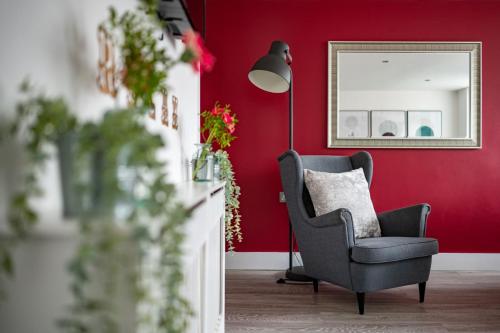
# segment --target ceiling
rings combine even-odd
[[[458,90],[469,86],[469,53],[395,53],[367,53],[343,52],[338,54],[339,80],[339,90],[350,90]]]

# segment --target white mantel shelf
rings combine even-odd
[[[73,218],[64,218],[60,212],[41,212],[40,219],[31,232],[30,237],[39,238],[59,238],[74,237],[79,233],[77,219]],[[217,181],[209,182],[199,182],[188,181],[175,184],[177,200],[184,205],[187,209],[192,210],[198,205],[209,199],[214,193],[223,190],[224,182]],[[6,223],[0,223],[0,237],[4,237],[10,233]]]
[[[190,181],[177,184],[176,185],[177,198],[183,205],[189,209],[195,208],[199,204],[204,200],[208,199],[209,197],[222,190],[225,183],[217,181],[211,182],[196,182]]]

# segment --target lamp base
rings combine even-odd
[[[306,275],[305,271],[303,266],[295,266],[290,269],[287,269],[285,274],[285,278],[281,278],[276,281],[279,284],[283,284],[288,282],[311,282],[314,280],[313,279]]]

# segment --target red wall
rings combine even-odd
[[[297,0],[263,0],[251,1],[229,0],[207,0],[207,44],[218,60],[213,71],[202,77],[202,109],[207,108],[217,100],[231,104],[240,120],[236,133],[238,138],[229,150],[242,189],[241,208],[243,219],[244,242],[237,247],[237,251],[287,251],[287,218],[285,206],[278,203],[278,193],[281,189],[277,158],[287,147],[287,95],[266,93],[251,85],[247,78],[248,71],[255,61],[267,51],[272,40],[281,39],[290,45],[293,57],[295,112],[295,149],[301,154],[325,154],[346,155],[355,151],[348,149],[327,149],[327,40],[366,41],[483,41],[483,148],[479,150],[406,150],[368,149],[374,160],[374,178],[371,191],[375,209],[381,211],[421,202],[429,202],[432,206],[427,235],[438,238],[441,252],[500,252],[500,1],[389,0],[369,1]]]

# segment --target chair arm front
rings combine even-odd
[[[349,267],[350,263],[350,253],[351,249],[354,245],[354,234],[351,213],[345,209],[339,209],[332,212],[316,217],[303,219],[297,226],[298,227],[295,231],[298,238],[300,251],[307,275],[317,279],[334,283],[349,289],[352,287]]]
[[[430,205],[426,203],[402,208],[395,210],[383,212],[377,215],[380,224],[382,235],[388,237],[392,236],[407,237],[424,237],[426,232],[426,224],[427,218],[430,212]]]
[[[313,233],[335,233],[334,237],[337,244],[345,244],[348,249],[352,248],[354,245],[354,232],[351,212],[345,208],[341,208],[326,214],[307,219],[305,223],[313,228]]]

